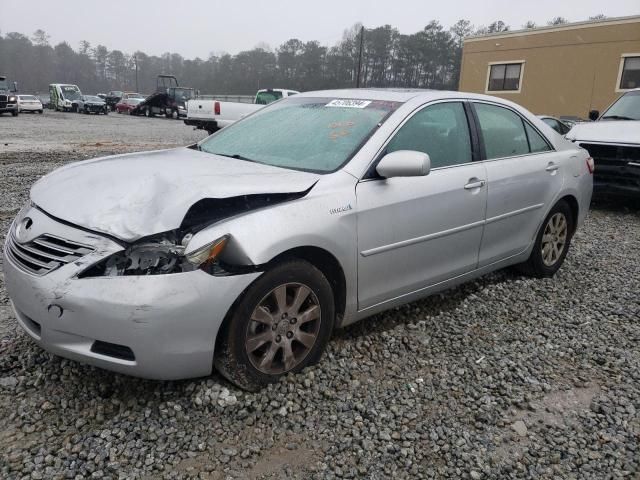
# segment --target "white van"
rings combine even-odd
[[[77,101],[83,95],[77,85],[67,84],[49,84],[50,100],[50,108],[55,110],[64,111],[73,111]]]

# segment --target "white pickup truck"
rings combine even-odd
[[[192,99],[187,102],[187,118],[183,123],[197,128],[205,130],[210,134],[241,119],[242,118],[277,100],[297,94],[298,91],[283,89],[262,89],[257,92],[253,103],[226,102],[214,99]]]

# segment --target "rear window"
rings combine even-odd
[[[282,98],[283,97],[282,92],[278,91],[266,91],[264,92],[260,92],[256,95],[256,99],[255,103],[257,104],[266,105]]]

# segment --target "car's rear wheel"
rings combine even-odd
[[[290,372],[297,372],[319,360],[333,329],[335,312],[332,288],[327,279],[316,267],[303,260],[290,260],[279,264],[266,272],[252,284],[239,300],[220,332],[215,352],[214,366],[230,381],[243,388],[254,391]]]
[[[519,266],[521,271],[528,275],[540,278],[551,277],[556,273],[563,263],[568,251],[574,230],[574,221],[571,209],[565,200],[560,200],[551,210],[545,219],[537,235],[533,249],[527,262]]]

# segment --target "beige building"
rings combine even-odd
[[[459,90],[494,95],[519,103],[536,114],[587,118],[591,109],[602,111],[622,93],[630,89],[640,87],[640,16],[633,16],[500,33],[467,38],[464,43]]]

